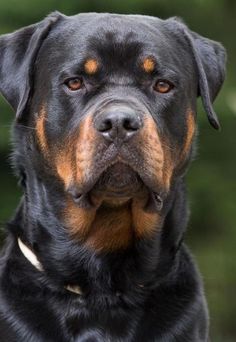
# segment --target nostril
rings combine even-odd
[[[101,120],[99,127],[98,126],[98,131],[103,132],[101,133],[106,132],[107,132],[111,130],[112,128],[112,121],[110,119],[106,119],[102,121]]]
[[[123,124],[123,128],[125,128],[125,130],[130,131],[137,131],[140,127],[138,120],[132,120],[128,118],[126,119],[124,119]]]

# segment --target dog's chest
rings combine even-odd
[[[136,313],[132,313],[130,317],[126,314],[125,315],[121,314],[121,309],[120,311],[118,307],[115,313],[114,309],[113,312],[105,312],[101,310],[100,314],[91,312],[87,315],[72,315],[67,318],[66,322],[67,328],[68,333],[72,341],[79,342],[91,341],[102,342],[106,341],[108,342],[129,341],[133,341],[133,335],[138,321]]]

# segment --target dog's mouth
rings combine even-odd
[[[147,210],[161,210],[165,194],[160,191],[157,192],[150,188],[141,175],[132,168],[132,167],[125,163],[118,161],[107,167],[99,176],[91,187],[87,191],[82,194],[75,193],[74,201],[82,207],[90,205],[98,207],[102,205],[111,206],[120,206],[136,198],[143,198],[144,206]]]
[[[116,198],[117,201],[126,200],[138,195],[144,189],[144,184],[137,172],[136,172],[129,166],[120,162],[118,162],[113,165],[107,168],[101,175],[93,188],[91,192],[92,196],[99,197],[103,197],[105,201],[110,199],[114,202]]]

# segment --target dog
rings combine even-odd
[[[183,241],[188,219],[188,209],[185,186],[185,173],[195,151],[197,99],[200,95],[210,123],[217,130],[220,125],[212,104],[224,81],[226,53],[221,44],[205,38],[190,30],[182,20],[174,17],[164,20],[152,16],[85,13],[69,17],[56,11],[40,22],[0,37],[0,90],[16,113],[12,133],[13,147],[12,162],[23,190],[23,196],[17,209],[7,228],[7,234],[1,254],[0,289],[0,320],[1,342],[127,341],[143,342],[150,341],[208,341],[209,331],[208,312],[201,278],[194,260]]]

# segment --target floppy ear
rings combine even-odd
[[[199,84],[198,89],[198,95],[201,96],[204,108],[207,114],[209,122],[215,129],[219,129],[220,125],[216,114],[213,108],[212,104],[216,97],[224,81],[225,77],[226,52],[223,46],[219,43],[203,37],[194,32],[190,31],[184,23],[177,18],[172,18],[168,20],[175,28],[175,30],[180,31],[187,41],[190,48],[197,67]]]
[[[34,63],[41,45],[43,41],[47,36],[53,24],[63,16],[58,12],[53,13],[42,21],[38,23],[21,29],[13,33],[0,36],[0,90],[3,95],[16,112],[16,117],[18,120],[22,117],[31,94],[33,77]]]

